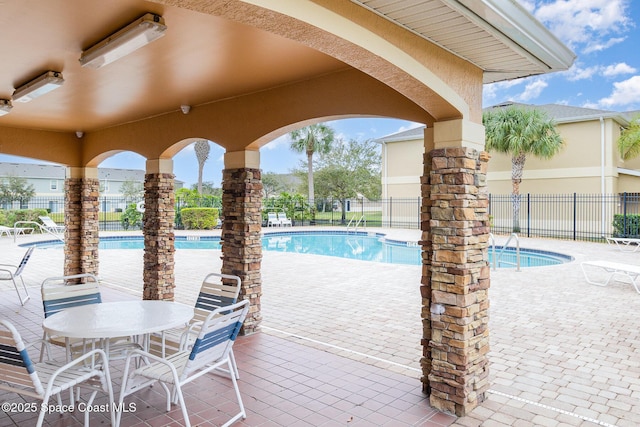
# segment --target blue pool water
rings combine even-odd
[[[414,243],[385,239],[383,234],[361,232],[325,231],[313,232],[281,232],[264,234],[262,241],[263,250],[321,255],[394,264],[421,265],[420,247]],[[573,257],[553,252],[525,249],[521,249],[520,257],[521,267],[553,265],[571,261]],[[212,236],[175,236],[175,249],[206,249],[221,250],[220,238]],[[144,249],[144,242],[142,236],[115,236],[100,238],[99,249]],[[500,268],[515,268],[516,255],[513,248],[506,248],[500,259]],[[38,248],[62,248],[62,243],[57,241],[37,243]],[[501,248],[496,247],[496,253],[500,254]]]

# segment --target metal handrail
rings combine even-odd
[[[490,245],[492,249],[493,270],[496,270],[498,265],[502,262],[502,263],[516,266],[516,271],[521,272],[520,253],[520,245],[518,236],[516,233],[512,233],[509,237],[507,241],[503,246],[497,257],[495,251],[495,239],[492,233],[490,233],[489,236]],[[505,261],[501,261],[502,256],[513,238],[515,238],[516,244],[516,263]]]
[[[362,215],[357,221],[354,227],[354,231],[357,231],[360,224],[362,222],[364,223],[364,227],[366,227],[366,220],[365,215]],[[349,229],[351,226],[351,225],[356,217],[355,216],[351,218],[351,219],[347,225],[347,231],[349,231]]]
[[[64,236],[58,233],[54,232],[49,229],[46,228],[41,224],[37,222],[31,221],[19,221],[14,223],[14,242],[18,241],[17,240],[17,234],[15,231],[16,228],[18,228],[18,225],[27,224],[34,225],[38,227],[41,233],[47,233],[51,235],[62,242],[64,242]]]

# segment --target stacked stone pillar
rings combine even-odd
[[[261,171],[256,168],[224,169],[222,187],[223,191],[222,202],[224,219],[222,229],[222,273],[235,275],[241,277],[242,287],[239,300],[250,300],[250,309],[242,330],[243,334],[250,334],[258,331],[262,319],[260,310],[261,284],[261,274],[260,274],[262,255],[261,230],[262,226],[262,192]]]
[[[174,228],[175,210],[174,177],[172,173],[146,173],[144,186],[145,192],[144,200],[145,208],[143,216],[144,252],[144,262],[143,279],[144,283],[143,300],[173,300],[175,284],[174,266],[175,242]]]
[[[99,179],[85,176],[86,171],[97,176],[97,171],[93,168],[75,168],[70,171],[72,175],[65,180],[65,247],[64,275],[72,275],[86,273],[98,275],[99,263],[98,247],[99,241]]]
[[[436,136],[436,148],[425,154],[425,173],[422,184],[423,198],[422,214],[423,277],[421,282],[424,354],[422,361],[424,391],[430,394],[430,402],[433,407],[463,417],[485,400],[488,387],[489,316],[488,213],[488,194],[486,190],[486,170],[489,157],[486,153],[470,147],[439,148]]]

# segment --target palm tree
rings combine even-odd
[[[314,209],[314,193],[313,170],[313,157],[314,153],[328,153],[334,141],[334,130],[330,127],[322,123],[315,124],[290,132],[291,144],[291,149],[300,153],[306,153],[307,157],[308,177],[308,196],[311,209]]]
[[[640,116],[636,116],[629,124],[627,128],[623,130],[618,140],[618,149],[623,160],[629,160],[640,155]]]
[[[520,198],[519,187],[522,177],[525,162],[528,155],[544,159],[549,159],[559,152],[564,144],[553,120],[548,117],[543,111],[533,108],[526,108],[514,106],[503,108],[496,108],[486,111],[483,115],[483,123],[485,127],[486,143],[486,149],[512,155],[512,192],[513,214],[513,232],[520,232],[519,224]]]
[[[196,142],[194,147],[198,162],[199,166],[198,171],[198,193],[202,195],[202,190],[203,172],[204,164],[208,158],[209,153],[210,149],[209,141],[205,140],[200,140]]]

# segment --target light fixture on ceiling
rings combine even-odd
[[[82,131],[76,131],[75,133],[78,139],[80,139],[84,136],[84,132]]]
[[[48,71],[43,74],[19,87],[14,90],[13,99],[16,102],[26,103],[51,91],[61,86],[64,82],[62,73],[54,71]]]
[[[0,99],[0,117],[9,113],[13,107],[11,101],[12,100],[4,99]]]
[[[189,105],[181,105],[180,108],[183,113],[185,115],[189,113],[191,108]]]
[[[161,16],[151,13],[147,13],[140,18],[113,34],[84,51],[83,51],[79,60],[83,67],[99,68],[125,56],[146,45],[162,36],[167,28],[164,24],[164,20]]]

